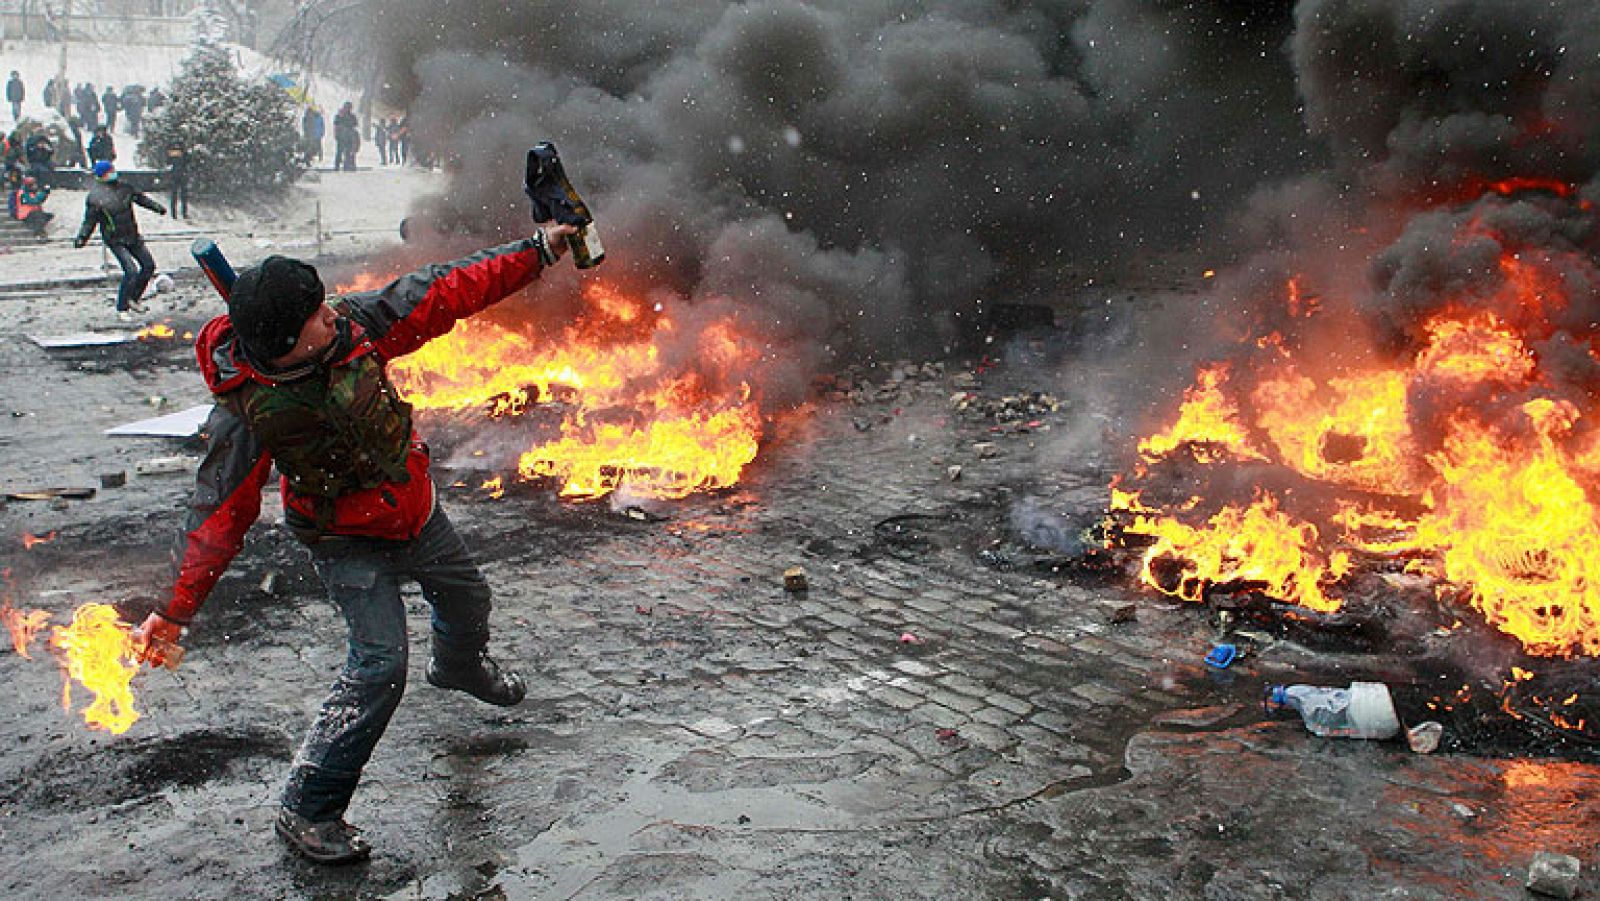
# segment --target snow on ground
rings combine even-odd
[[[190,51],[189,47],[71,42],[68,49],[67,72],[71,83],[90,82],[101,94],[108,85],[120,89],[130,83],[142,84],[149,88],[170,83]],[[24,116],[44,110],[43,89],[47,80],[57,73],[60,61],[61,43],[34,41],[7,41],[0,53],[0,77],[8,77],[12,70],[20,71],[27,89],[27,98],[23,106]],[[328,114],[331,146],[331,115],[344,102],[358,100],[360,92],[320,75],[312,85],[311,93],[315,101]],[[256,51],[239,45],[225,44],[244,75],[264,76],[284,71],[281,66]],[[13,124],[9,105],[0,104],[0,120],[9,129]],[[118,135],[125,131],[119,118]]]
[[[399,243],[398,224],[415,198],[440,187],[442,174],[414,168],[378,167],[349,172],[313,171],[271,207],[220,208],[202,198],[192,200],[189,220],[178,220],[137,209],[139,223],[159,270],[177,274],[196,269],[188,248],[198,235],[214,239],[237,267],[247,266],[272,253],[308,258],[320,255],[348,257],[370,253]],[[52,194],[46,208],[57,214],[47,244],[0,245],[0,300],[12,328],[26,333],[43,327],[52,332],[129,327],[118,322],[113,311],[114,279],[91,289],[18,292],[16,286],[100,275],[121,276],[117,264],[96,237],[87,248],[74,249],[70,242],[82,219],[84,191],[59,191]],[[155,321],[193,306],[195,297],[160,294],[150,299],[145,321]],[[323,240],[318,245],[316,225],[319,207]],[[202,292],[202,304],[214,300]],[[51,308],[46,318],[42,304]],[[164,193],[155,198],[166,204]]]

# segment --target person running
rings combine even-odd
[[[136,203],[161,215],[167,214],[166,208],[136,189],[120,180],[113,163],[104,160],[94,163],[92,169],[95,180],[86,198],[84,220],[73,243],[74,248],[84,248],[97,228],[105,245],[116,258],[123,271],[116,300],[116,311],[120,320],[129,322],[146,286],[154,274],[155,263],[139,232],[133,208]]]

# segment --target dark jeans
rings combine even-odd
[[[109,249],[117,259],[123,271],[116,302],[116,311],[127,311],[131,303],[136,301],[141,297],[155,270],[155,263],[144,242],[140,239],[131,244],[110,244]]]
[[[186,178],[175,178],[169,188],[169,214],[175,219],[189,217],[188,188]]]
[[[348,657],[296,757],[282,799],[283,806],[315,822],[342,818],[364,768],[403,695],[407,679],[408,645],[405,611],[399,592],[402,579],[416,580],[431,608],[434,647],[447,655],[473,656],[487,645],[491,593],[487,583],[444,511],[437,507],[417,539],[405,541],[334,537],[311,545],[314,562],[332,600],[344,615],[348,629]]]

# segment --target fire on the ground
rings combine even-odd
[[[523,480],[550,478],[559,483],[561,496],[577,499],[597,498],[622,489],[637,497],[671,499],[734,485],[758,453],[762,411],[749,381],[740,376],[758,356],[751,343],[742,340],[734,322],[725,318],[700,327],[694,336],[677,335],[678,323],[659,307],[592,281],[582,292],[583,313],[555,335],[538,338],[479,319],[464,321],[448,334],[391,363],[390,373],[411,404],[422,410],[478,410],[488,419],[520,416],[539,406],[560,412],[559,434],[522,451],[513,477]],[[688,339],[696,350],[692,359],[669,361],[661,348],[668,338],[681,348]],[[375,287],[382,279],[368,274],[340,287],[341,292]]]
[[[1560,206],[1565,216],[1589,214],[1566,185],[1490,185],[1456,229],[1454,241],[1498,248],[1486,287],[1445,298],[1412,324],[1401,353],[1369,353],[1365,366],[1329,365],[1330,349],[1306,337],[1330,332],[1310,326],[1249,335],[1239,355],[1201,368],[1168,426],[1138,442],[1139,463],[1112,486],[1112,521],[1117,542],[1143,545],[1141,579],[1157,591],[1197,601],[1210,586],[1245,583],[1271,597],[1326,614],[1342,607],[1341,591],[1363,560],[1405,561],[1406,570],[1432,578],[1437,591],[1519,641],[1529,656],[1600,656],[1600,582],[1592,570],[1600,555],[1600,434],[1593,397],[1574,390],[1551,346],[1571,334],[1574,354],[1600,360],[1600,323],[1573,325],[1587,276],[1600,275],[1592,257],[1569,245],[1533,246],[1499,232],[1491,217],[1528,186],[1545,189],[1533,202]],[[1353,299],[1293,277],[1280,287],[1281,315],[1298,324],[1350,314]]]

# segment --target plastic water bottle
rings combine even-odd
[[[1267,688],[1266,703],[1269,709],[1291,708],[1299,712],[1308,730],[1319,736],[1367,739],[1387,739],[1399,733],[1400,725],[1389,691],[1384,684],[1373,682],[1354,682],[1347,689],[1304,685],[1272,685]]]

